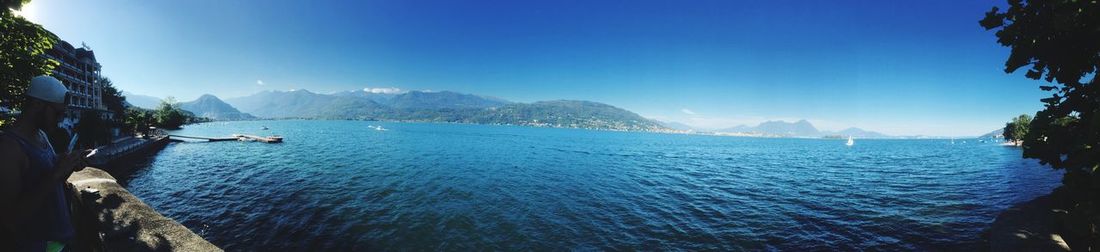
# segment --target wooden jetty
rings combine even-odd
[[[282,141],[282,137],[280,136],[272,136],[264,137],[252,135],[239,134],[235,134],[232,136],[236,137],[242,141],[258,141],[268,143],[281,143]]]
[[[255,141],[269,143],[281,143],[283,138],[280,136],[272,136],[264,137],[252,135],[238,134],[234,134],[229,137],[207,137],[197,136],[175,135],[167,135],[170,137],[179,138],[183,138],[201,140],[205,140],[210,142],[225,141]]]

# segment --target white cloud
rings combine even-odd
[[[393,94],[397,94],[404,93],[404,91],[399,88],[394,87],[372,88],[368,88],[370,87],[362,89],[365,92],[372,93]]]
[[[256,84],[260,86],[264,86],[265,84],[262,80],[258,80],[257,79]]]
[[[682,112],[689,115],[696,115],[697,113],[689,109],[685,108],[684,108],[680,110],[682,111],[680,112]]]

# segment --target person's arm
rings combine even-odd
[[[18,234],[18,221],[23,219],[15,214],[21,211],[21,199],[20,190],[23,184],[21,180],[23,170],[27,167],[27,161],[26,156],[22,154],[20,146],[11,140],[6,138],[0,138],[0,160],[10,160],[10,162],[0,162],[0,202],[8,202],[12,204],[4,204],[0,205],[0,234],[6,236],[10,236]]]
[[[0,160],[15,160],[15,162],[6,162],[0,163],[0,202],[10,202],[15,204],[4,204],[0,209],[0,226],[6,234],[13,235],[19,234],[22,222],[28,220],[33,213],[37,212],[49,193],[56,189],[73,171],[75,167],[82,164],[83,158],[87,151],[73,153],[60,159],[54,169],[55,173],[44,176],[36,181],[21,181],[22,172],[29,168],[29,161],[19,145],[8,139],[0,139]],[[21,192],[23,183],[35,183],[33,187],[28,191]]]

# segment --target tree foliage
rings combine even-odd
[[[173,97],[169,97],[161,101],[158,107],[154,112],[153,116],[156,123],[157,127],[169,129],[177,129],[188,121],[183,111]]]
[[[1076,203],[1070,213],[1085,217],[1091,227],[1081,229],[1090,236],[1090,246],[1095,247],[1100,244],[1100,235],[1095,231],[1100,229],[1100,177],[1095,174],[1100,168],[1100,121],[1096,114],[1100,111],[1100,94],[1096,74],[1100,64],[1100,3],[1089,0],[1009,0],[1007,11],[993,7],[979,23],[988,30],[995,30],[998,41],[1001,45],[1011,48],[1011,53],[1005,63],[1005,72],[1012,73],[1027,66],[1025,77],[1046,82],[1040,89],[1053,92],[1050,97],[1041,99],[1045,106],[1043,110],[1037,112],[1027,132],[1023,137],[1023,156],[1036,159],[1057,169],[1065,169],[1064,187]]]
[[[1100,145],[1100,120],[1095,116],[1100,108],[1100,99],[1095,74],[1100,64],[1100,5],[1093,1],[1035,1],[1009,0],[1009,9],[1003,12],[994,7],[980,23],[985,29],[995,30],[1000,44],[1011,48],[1011,54],[1006,62],[1005,72],[1012,73],[1025,66],[1030,66],[1025,76],[1032,79],[1043,80],[1053,85],[1042,85],[1041,90],[1052,91],[1052,96],[1041,100],[1046,107],[1037,113],[1029,133],[1025,138],[1025,156],[1036,158],[1057,168],[1092,171],[1099,167],[1100,149],[1094,147]]]
[[[107,110],[116,115],[116,118],[121,118],[125,112],[125,96],[122,95],[122,91],[113,86],[113,82],[107,77],[100,77],[97,81],[103,87],[102,91],[101,98]]]
[[[9,9],[19,10],[24,5],[30,2],[30,0],[0,0],[0,7],[6,8],[3,10],[6,11]]]
[[[1019,143],[1026,135],[1030,126],[1032,119],[1028,114],[1023,114],[1013,119],[1007,123],[1004,129],[1003,135],[1006,141],[1012,141],[1018,145]]]
[[[156,127],[167,129],[179,129],[182,125],[194,123],[207,122],[211,121],[210,119],[196,116],[191,112],[182,109],[177,101],[172,97],[167,97],[166,99],[162,100],[157,109],[152,112],[152,120]]]
[[[152,110],[145,109],[137,107],[128,107],[125,111],[122,117],[123,123],[123,127],[120,129],[124,132],[131,133],[141,131],[143,131],[149,127],[156,125],[156,124]]]
[[[0,107],[11,109],[18,109],[22,103],[22,96],[34,76],[48,74],[59,63],[41,56],[59,40],[57,36],[42,27],[14,14],[11,9],[17,9],[28,1],[13,1],[7,0],[0,3],[6,8],[0,11]],[[10,114],[0,112],[0,126],[13,120]]]

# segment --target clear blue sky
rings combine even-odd
[[[608,103],[653,118],[715,128],[773,120],[808,119],[820,128],[835,130],[851,126],[892,134],[957,136],[981,134],[997,128],[1013,116],[1041,109],[1039,83],[1002,72],[1008,50],[996,44],[993,34],[982,29],[977,22],[993,5],[1004,5],[1003,1],[442,1],[327,1],[323,4],[300,1],[80,1],[34,0],[26,11],[28,17],[76,45],[86,42],[96,53],[106,75],[125,91],[161,97],[174,96],[185,102],[207,92],[224,98],[246,95],[263,90],[307,89],[320,93],[376,87],[396,87],[405,90],[447,90],[493,96],[521,102],[558,99],[580,99]]]

